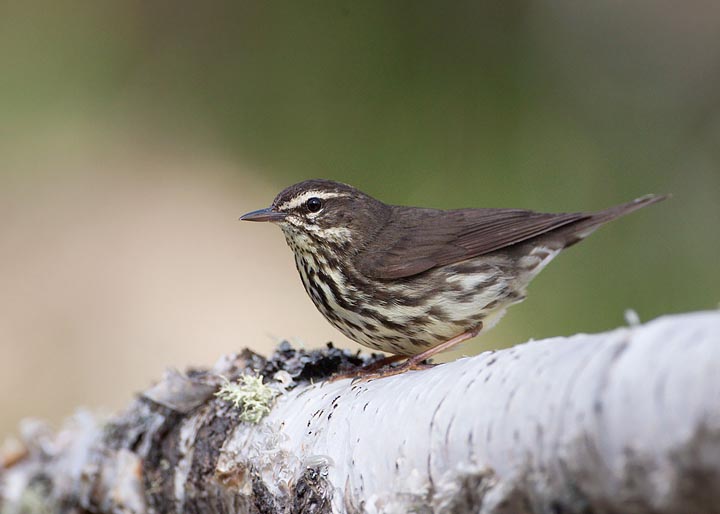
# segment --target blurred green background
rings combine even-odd
[[[624,324],[623,310],[634,307],[644,321],[665,313],[716,308],[720,299],[720,38],[720,2],[618,1],[290,2],[4,1],[0,3],[0,282],[1,435],[13,431],[20,418],[32,415],[57,420],[79,405],[119,407],[169,366],[209,364],[222,354],[247,346],[266,353],[278,338],[298,338],[313,348],[329,340],[355,347],[323,321],[306,297],[278,229],[238,224],[237,215],[267,205],[278,190],[302,178],[323,177],[348,182],[387,202],[439,207],[496,206],[558,211],[600,209],[650,192],[674,194],[673,199],[618,221],[562,256],[531,285],[528,301],[512,309],[498,328],[462,349],[463,354],[543,337],[604,330]]]

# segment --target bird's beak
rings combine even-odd
[[[266,222],[278,222],[283,221],[286,217],[286,213],[275,211],[271,208],[266,208],[247,213],[240,217],[239,219],[243,221]]]

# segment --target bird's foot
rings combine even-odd
[[[390,355],[356,369],[335,374],[328,379],[329,382],[345,379],[355,379],[365,375],[373,374],[384,368],[390,368],[395,363],[407,357],[399,355]]]
[[[401,374],[413,370],[420,370],[429,368],[435,366],[427,361],[436,354],[454,347],[463,342],[478,335],[483,326],[480,322],[477,326],[423,352],[408,358],[404,363],[394,366],[392,364],[406,357],[399,355],[392,355],[356,370],[351,372],[332,376],[329,380],[331,382],[338,380],[349,378],[353,378],[353,383],[360,382],[366,382],[372,380]]]
[[[389,365],[378,369],[374,371],[358,373],[353,380],[353,384],[366,382],[377,379],[389,377],[402,374],[409,371],[429,369],[437,365],[435,364],[431,363],[424,359],[419,360],[411,357],[404,362],[395,366]]]
[[[435,365],[427,363],[427,360],[439,353],[454,347],[461,343],[478,335],[483,326],[481,322],[478,325],[440,344],[430,348],[421,353],[408,358],[405,362],[397,366],[381,368],[376,371],[360,369],[355,375],[354,381],[366,382],[367,381],[401,374],[408,371],[426,369]],[[389,363],[402,358],[401,356],[392,356],[377,362],[379,364],[386,360]]]

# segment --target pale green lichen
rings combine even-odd
[[[23,490],[17,504],[6,503],[0,509],[0,514],[50,514],[57,512],[55,503],[50,499],[47,491],[42,487],[35,485],[31,485]]]
[[[243,375],[238,378],[237,382],[230,382],[227,378],[222,377],[225,382],[215,394],[216,396],[225,401],[232,403],[234,407],[241,410],[240,420],[246,422],[256,424],[265,416],[270,412],[270,408],[274,399],[280,392],[263,383],[263,377],[259,376]]]

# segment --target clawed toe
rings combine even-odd
[[[352,378],[352,384],[368,382],[372,380],[389,377],[402,374],[409,371],[422,370],[431,368],[436,365],[422,361],[417,363],[413,359],[409,359],[401,364],[395,366],[387,365],[379,369],[370,370],[366,369],[360,369],[355,372],[332,376],[330,380],[331,381],[347,378]]]

